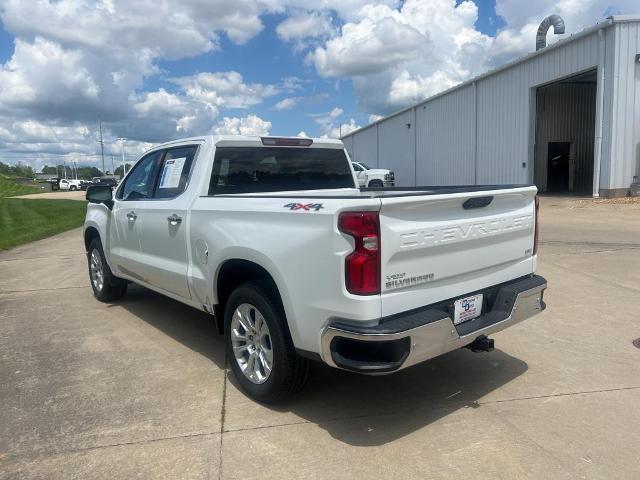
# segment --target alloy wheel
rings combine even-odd
[[[263,384],[269,377],[273,367],[273,352],[270,332],[264,317],[256,307],[247,303],[243,303],[236,308],[231,319],[231,340],[234,356],[239,367],[247,379],[256,384]]]

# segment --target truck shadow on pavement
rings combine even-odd
[[[275,405],[262,405],[252,401],[239,392],[233,376],[229,373],[229,381],[235,388],[227,388],[227,411],[231,408],[242,408],[255,413],[257,421],[255,427],[264,427],[264,416],[268,417],[273,426],[295,423],[314,423],[339,441],[355,446],[379,446],[406,436],[461,409],[482,407],[482,398],[526,372],[528,368],[526,363],[498,349],[488,353],[473,353],[466,349],[460,349],[392,375],[382,376],[365,376],[334,369],[316,362],[312,362],[308,384],[304,390],[285,402]],[[216,332],[214,323],[208,315],[141,287],[134,286],[119,305],[137,317],[196,352],[212,360],[218,368],[225,369],[224,341]],[[232,431],[233,427],[225,426],[225,431]]]

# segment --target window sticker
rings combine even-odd
[[[159,185],[159,188],[164,189],[178,188],[186,159],[186,157],[182,157],[180,158],[170,159],[165,162]]]

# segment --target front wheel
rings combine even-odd
[[[94,295],[99,301],[107,303],[120,299],[126,293],[127,287],[127,282],[113,275],[106,261],[100,239],[96,237],[90,244],[87,256],[88,258],[88,266],[91,285]]]
[[[383,187],[383,182],[380,180],[371,180],[368,185],[370,187],[379,188]]]
[[[243,391],[249,396],[259,401],[268,403],[280,400],[301,389],[306,382],[308,371],[308,360],[297,355],[287,327],[286,318],[276,292],[267,285],[256,283],[246,283],[237,288],[229,297],[225,310],[225,340],[228,359],[235,378]]]

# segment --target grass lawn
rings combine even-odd
[[[0,177],[0,251],[29,242],[47,237],[83,225],[86,209],[86,202],[73,200],[25,199],[6,198],[2,197],[38,192],[38,188],[16,184],[5,178]]]
[[[0,198],[12,196],[23,195],[40,192],[40,190],[35,186],[20,184],[13,182],[10,178],[0,175]]]

